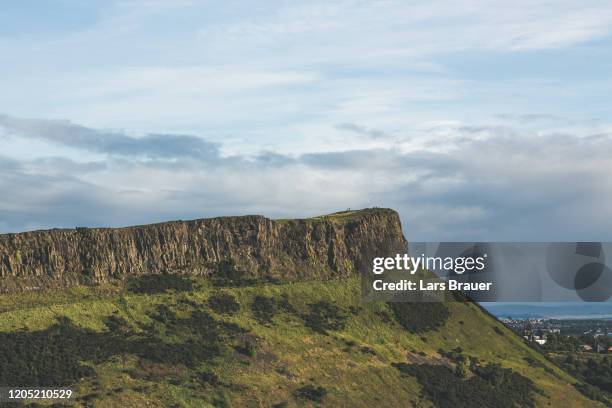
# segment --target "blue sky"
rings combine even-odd
[[[0,6],[0,190],[0,232],[80,225],[121,225],[228,214],[258,213],[273,217],[297,217],[366,206],[390,206],[400,212],[407,237],[413,240],[569,240],[612,240],[611,131],[612,7],[608,1],[460,1],[407,2],[395,1],[284,2],[126,1],[85,2],[64,0],[11,2]]]

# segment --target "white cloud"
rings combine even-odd
[[[486,81],[466,80],[443,59],[454,53],[515,53],[572,47],[609,36],[612,25],[612,6],[602,1],[567,2],[531,1],[509,3],[501,1],[484,2],[467,0],[460,3],[448,1],[418,2],[387,1],[377,2],[358,1],[261,4],[229,1],[221,7],[193,2],[120,2],[105,9],[98,22],[83,30],[46,37],[30,36],[0,39],[0,52],[11,65],[2,68],[0,110],[14,115],[72,119],[91,126],[155,131],[242,132],[253,127],[269,133],[293,123],[338,123],[359,121],[365,115],[371,123],[401,122],[406,115],[435,116],[434,104],[444,109],[445,117],[464,116],[469,108],[486,110],[494,97],[497,104],[533,110],[524,103],[545,104],[542,95],[550,95],[550,100],[577,99],[582,95],[566,95],[581,84],[516,82],[526,78],[510,78],[492,88]],[[610,85],[597,82],[599,90]]]
[[[322,46],[324,57],[332,57],[325,52],[334,48],[341,53],[336,57],[359,59],[365,56],[398,55],[447,52],[483,48],[499,50],[532,50],[565,47],[609,35],[612,13],[608,3],[600,1],[572,2],[526,1],[515,2],[466,0],[461,2],[449,1],[406,2],[400,1],[382,1],[378,2],[346,1],[335,3],[312,3],[279,8],[274,12],[257,15],[248,14],[234,22],[224,22],[202,29],[201,36],[212,41],[240,41],[248,44],[273,42],[283,44],[294,41],[298,35],[308,36],[318,46]]]
[[[180,149],[170,155],[148,157],[112,148],[105,150],[106,158],[100,161],[77,161],[55,157],[42,157],[25,160],[0,159],[0,189],[15,193],[6,195],[0,206],[0,220],[5,229],[14,230],[53,226],[96,225],[124,225],[178,218],[183,219],[224,214],[262,213],[269,216],[284,217],[308,216],[350,207],[383,206],[399,209],[409,240],[608,240],[612,217],[608,204],[612,198],[612,189],[608,183],[612,136],[604,134],[582,135],[536,132],[517,125],[503,127],[484,123],[439,125],[427,144],[405,149],[397,148],[394,138],[359,124],[349,127],[349,132],[367,130],[365,136],[383,147],[356,149],[349,148],[288,156],[272,152],[224,157],[218,154],[184,155]],[[83,133],[74,147],[82,151],[98,149],[105,133],[90,129]],[[146,137],[139,139],[138,151],[157,148],[158,140],[151,147]],[[78,125],[63,123],[68,133],[84,129]],[[131,140],[128,135],[112,134],[113,140]],[[331,127],[330,132],[345,134],[348,130]],[[19,129],[13,128],[13,140],[21,138]],[[61,144],[65,139],[46,138]],[[164,135],[171,142],[176,135]],[[54,134],[64,134],[57,128]]]

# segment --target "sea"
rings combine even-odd
[[[496,317],[501,318],[526,319],[612,319],[612,302],[505,302],[482,302],[481,305]]]

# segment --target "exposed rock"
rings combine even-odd
[[[287,280],[326,279],[350,275],[370,266],[370,257],[392,255],[405,250],[406,242],[403,236],[398,214],[390,209],[368,209],[299,220],[271,220],[261,216],[226,217],[172,222],[123,228],[93,228],[59,229],[0,235],[0,291],[14,291],[79,284],[92,284],[124,279],[130,276],[153,273],[178,273],[198,275],[209,275],[217,272],[219,264],[230,260],[252,277],[268,276]]]

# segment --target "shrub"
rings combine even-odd
[[[243,344],[241,344],[234,346],[234,349],[241,354],[242,354],[248,357],[254,357],[256,354],[257,347],[254,341],[250,340],[246,340]]]
[[[253,313],[256,319],[264,323],[270,323],[273,317],[277,312],[277,303],[274,298],[257,295],[254,300],[251,307]]]
[[[461,378],[466,378],[469,372],[468,368],[465,362],[458,362],[455,368],[455,375]]]
[[[106,318],[105,323],[106,327],[112,332],[129,332],[129,325],[127,321],[123,317],[114,315],[111,315]]]
[[[159,305],[151,315],[155,319],[164,322],[167,331],[169,326],[185,340],[168,342],[166,338],[162,338],[154,325],[141,325],[138,335],[130,331],[126,320],[116,315],[109,315],[105,321],[108,330],[98,331],[78,326],[65,317],[58,318],[56,323],[43,330],[31,331],[0,332],[0,384],[4,386],[57,387],[73,385],[84,378],[95,376],[95,370],[81,362],[103,363],[119,356],[132,355],[140,362],[146,361],[158,364],[185,366],[192,369],[215,364],[220,356],[228,354],[232,346],[239,341],[244,341],[246,329],[235,324],[218,321],[210,314],[202,310],[196,310],[186,317],[176,316],[166,305]],[[251,354],[255,348],[250,345],[242,346]],[[214,382],[214,378],[209,376],[208,380]],[[141,372],[142,368],[138,368],[135,372]]]
[[[215,373],[211,371],[206,370],[199,373],[199,376],[198,376],[200,380],[213,386],[216,386],[221,385],[221,382],[218,375]]]
[[[133,278],[128,281],[127,288],[129,292],[143,294],[155,294],[167,292],[173,290],[178,292],[191,291],[193,290],[193,281],[177,275],[163,274],[155,274],[153,275],[145,275]]]
[[[475,375],[469,378],[461,377],[467,373],[465,365],[455,373],[446,366],[438,365],[412,365],[403,363],[393,364],[404,375],[408,375],[416,378],[422,388],[423,396],[431,401],[436,407],[445,408],[470,408],[475,406],[490,408],[535,407],[535,393],[539,392],[531,380],[509,369],[505,369],[496,364],[491,364],[484,367],[479,367],[474,371]]]
[[[597,400],[608,399],[608,404],[612,406],[612,369],[612,361],[607,358],[584,358],[579,354],[568,353],[562,361],[560,356],[556,359],[560,360],[562,367],[577,378],[587,384],[575,385],[582,393],[590,398]]]
[[[438,350],[438,353],[443,356],[447,358],[451,361],[455,363],[462,363],[466,361],[468,361],[467,360],[466,356],[462,354],[463,350],[459,347],[457,347],[452,350],[447,352],[441,349]]]
[[[156,312],[148,314],[151,318],[161,323],[166,324],[170,324],[176,321],[177,317],[175,313],[167,306],[163,304],[156,306]]]
[[[542,368],[547,368],[544,364],[537,360],[529,356],[527,356],[522,359],[527,362],[529,366],[533,367]]]
[[[367,354],[376,355],[376,354],[375,350],[367,346],[363,346],[360,348],[360,352]]]
[[[214,406],[220,408],[229,408],[232,406],[230,397],[228,395],[226,390],[221,390],[221,391],[218,396],[217,396],[213,402]]]
[[[595,401],[599,401],[604,403],[610,405],[610,401],[607,395],[599,388],[586,383],[576,383],[575,388],[588,398]]]
[[[449,312],[447,306],[441,302],[390,302],[388,304],[392,311],[397,322],[406,330],[412,333],[419,333],[439,328],[445,323],[449,316]]]
[[[347,316],[338,306],[324,301],[320,301],[309,305],[310,312],[303,316],[306,326],[317,332],[325,334],[328,330],[342,330],[346,324]]]
[[[297,310],[295,308],[291,303],[287,294],[283,293],[277,303],[277,304],[279,311],[283,311],[284,312],[293,314],[297,314]]]
[[[44,387],[67,386],[85,377],[93,376],[95,372],[88,366],[81,364],[82,354],[105,346],[99,340],[99,336],[108,337],[108,331],[101,335],[91,331],[85,331],[72,324],[68,318],[59,318],[57,322],[45,330],[32,332],[22,331],[7,333],[0,333],[0,385],[5,386],[19,386]],[[95,338],[83,343],[83,335],[91,334]]]
[[[298,399],[304,399],[316,402],[322,402],[327,394],[326,388],[320,386],[306,385],[296,390],[294,394]]]
[[[235,297],[230,294],[220,294],[211,296],[208,300],[208,304],[212,309],[218,313],[227,314],[234,314],[240,310],[240,304],[236,301]]]

